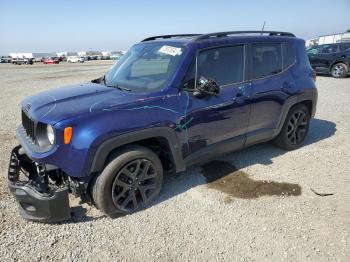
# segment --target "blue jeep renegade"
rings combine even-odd
[[[24,100],[21,105],[22,123],[16,131],[20,145],[14,148],[11,154],[8,176],[10,190],[18,202],[21,215],[30,220],[51,222],[70,219],[69,192],[95,203],[96,207],[109,216],[115,217],[142,209],[151,203],[160,193],[164,173],[174,173],[184,171],[187,167],[228,152],[270,140],[284,149],[292,150],[301,146],[308,131],[310,120],[315,114],[317,95],[315,84],[315,74],[309,63],[303,40],[296,38],[293,34],[282,32],[241,31],[204,34],[169,35],[150,37],[135,45],[115,64],[105,76],[88,83],[56,89],[34,95]]]

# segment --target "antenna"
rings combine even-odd
[[[262,30],[260,31],[262,31],[261,35],[262,35],[265,27],[266,21],[264,21],[262,28]]]

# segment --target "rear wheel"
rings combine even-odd
[[[299,148],[303,143],[309,129],[310,115],[309,111],[306,106],[302,104],[299,104],[293,107],[292,107],[288,114],[284,124],[278,136],[273,140],[274,144],[284,149],[289,150],[293,150]]]
[[[347,65],[343,63],[338,63],[334,65],[333,65],[331,69],[331,75],[336,78],[342,78],[346,77],[347,74],[349,69]]]
[[[109,162],[100,175],[96,179],[92,188],[92,194],[95,205],[103,212],[109,216],[114,217],[135,212],[148,206],[159,194],[162,186],[163,176],[163,170],[161,162],[156,154],[147,148],[139,146],[131,146],[119,152],[117,152],[113,160]]]

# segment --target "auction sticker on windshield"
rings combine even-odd
[[[181,48],[178,48],[170,46],[165,45],[161,47],[158,51],[158,52],[166,54],[173,56],[175,56],[181,54]]]

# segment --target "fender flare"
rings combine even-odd
[[[338,63],[343,63],[347,65],[349,68],[350,66],[350,61],[349,61],[345,58],[338,58],[335,60],[331,62],[333,63],[330,63],[329,70],[331,70],[334,65]]]
[[[146,139],[160,137],[165,139],[168,143],[176,170],[176,172],[180,172],[185,170],[186,168],[181,151],[181,145],[179,144],[179,140],[175,131],[172,129],[165,127],[155,127],[127,133],[110,138],[106,140],[99,145],[93,158],[92,163],[90,169],[90,174],[93,173],[102,171],[104,167],[105,162],[110,152],[120,147],[133,143]]]
[[[316,88],[311,88],[313,89],[306,89],[308,90],[304,93],[299,94],[296,96],[291,97],[287,100],[282,109],[282,112],[279,119],[277,128],[274,132],[274,136],[277,136],[282,128],[286,118],[291,108],[297,104],[301,103],[305,101],[311,101],[312,103],[312,109],[310,113],[310,117],[312,118],[315,116],[317,101],[318,96],[318,92]]]

